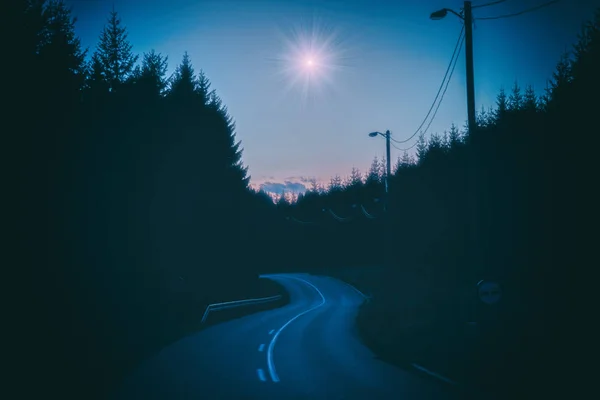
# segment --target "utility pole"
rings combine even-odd
[[[391,175],[391,171],[390,148],[390,142],[391,134],[389,130],[387,130],[385,134],[386,144],[386,168],[385,191],[386,195],[385,206],[386,210],[387,210],[389,194],[389,180]]]
[[[469,132],[475,129],[475,105],[474,82],[473,53],[473,30],[472,5],[471,1],[464,1],[463,13],[461,14],[451,9],[445,8],[431,13],[430,19],[435,20],[443,19],[449,12],[455,15],[464,22],[465,34],[466,71],[468,124]]]
[[[385,190],[383,203],[384,209],[384,236],[383,245],[384,263],[387,268],[391,266],[391,225],[391,216],[388,212],[389,196],[389,182],[391,175],[390,143],[391,137],[391,132],[387,129],[385,133],[377,132],[368,133],[370,137],[383,136],[386,140],[386,171],[384,185]]]
[[[386,213],[385,218],[385,237],[384,262],[386,267],[391,268],[391,249],[392,245],[391,240],[392,227],[391,218],[392,217],[389,213],[388,208],[390,195],[389,192],[389,184],[391,176],[390,144],[391,134],[389,130],[386,130],[385,136],[386,142],[386,169],[385,192],[385,198],[384,209]]]
[[[466,63],[466,75],[467,97],[468,124],[469,132],[470,134],[475,128],[475,104],[474,81],[473,50],[473,33],[472,29],[473,25],[471,1],[465,1],[464,6],[465,43]]]
[[[464,216],[471,221],[465,233],[465,245],[468,253],[469,267],[471,274],[476,275],[480,274],[480,266],[483,261],[481,255],[481,247],[482,243],[479,241],[480,211],[479,213],[480,203],[477,190],[478,176],[478,159],[474,142],[474,132],[476,128],[475,105],[473,53],[473,32],[472,1],[464,1],[463,13],[460,14],[453,10],[446,8],[431,13],[430,18],[434,20],[438,20],[442,19],[449,13],[454,14],[464,22],[465,34],[466,74],[467,98],[468,126],[468,136],[470,151],[468,155],[467,174],[469,193],[469,209],[470,215]]]
[[[388,186],[389,184],[389,178],[391,175],[391,170],[390,149],[390,142],[391,134],[389,130],[387,130],[385,134],[386,142],[386,159],[387,163],[386,178],[386,194],[389,190]]]
[[[386,174],[384,183],[385,193],[384,205],[384,209],[387,210],[387,205],[388,201],[387,201],[389,189],[389,178],[391,175],[390,147],[391,133],[388,129],[385,134],[378,132],[373,132],[369,133],[369,137],[383,136],[386,140]]]
[[[467,104],[469,139],[470,143],[469,166],[469,171],[470,203],[471,201],[470,214],[471,224],[468,239],[468,247],[470,254],[470,267],[471,273],[478,275],[483,261],[481,255],[483,243],[480,240],[480,234],[479,230],[480,220],[479,203],[477,186],[478,180],[478,164],[477,153],[474,140],[476,126],[475,107],[474,76],[473,45],[473,27],[472,8],[471,1],[465,1],[463,10],[464,14],[465,38],[466,69]]]

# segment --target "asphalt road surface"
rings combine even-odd
[[[144,363],[128,378],[113,399],[275,399],[279,400],[292,399],[455,399],[457,394],[446,384],[387,364],[375,358],[372,352],[361,343],[354,323],[359,306],[364,300],[362,294],[350,286],[334,278],[304,274],[269,275],[284,286],[290,292],[290,304],[280,308],[257,313],[210,327],[172,344]]]

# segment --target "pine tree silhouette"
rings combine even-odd
[[[93,67],[97,68],[94,74],[102,77],[108,85],[108,91],[113,92],[118,91],[121,86],[129,79],[133,77],[133,75],[138,56],[132,53],[132,46],[128,39],[128,33],[116,11],[113,9],[110,13],[108,20],[101,33],[98,45],[95,52]]]
[[[426,139],[424,133],[420,133],[418,137],[418,141],[416,147],[416,151],[418,162],[421,163],[424,159],[426,156],[428,149],[428,144]]]
[[[156,52],[153,48],[150,52],[144,53],[141,67],[136,77],[136,85],[142,93],[142,98],[148,97],[155,98],[161,97],[166,94],[166,91],[168,83],[166,75],[168,64],[168,58]]]

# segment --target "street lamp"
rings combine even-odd
[[[465,29],[465,42],[466,64],[467,104],[468,118],[468,126],[470,134],[475,127],[475,106],[474,83],[473,54],[473,40],[472,27],[473,23],[472,16],[472,8],[471,1],[465,1],[462,15],[451,9],[445,8],[434,12],[430,14],[430,19],[435,20],[440,20],[446,17],[449,12],[455,15],[459,18],[464,21]]]
[[[447,15],[448,9],[444,9],[446,8],[439,10],[430,14],[430,19],[434,20],[438,20],[442,19]]]
[[[448,12],[450,12],[456,15],[460,18],[464,20],[463,16],[456,12],[450,9],[445,8],[434,12],[430,14],[430,19],[434,20],[438,20],[442,19],[446,16]]]
[[[383,205],[385,213],[387,211],[389,200],[388,181],[390,177],[391,173],[390,144],[391,134],[389,130],[386,130],[385,134],[377,131],[369,133],[369,137],[383,136],[386,140],[386,159],[387,165],[386,165],[385,188],[385,195]],[[384,220],[384,240],[383,249],[384,265],[387,267],[391,267],[391,256],[390,252],[391,244],[391,227],[390,214]]]
[[[385,134],[380,132],[374,132],[368,133],[369,137],[375,137],[379,135],[386,139],[386,167],[385,188],[386,197],[389,191],[388,186],[388,180],[391,173],[390,149],[390,140],[391,134],[388,129]]]

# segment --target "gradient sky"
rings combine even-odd
[[[280,189],[288,182],[301,189],[301,177],[314,177],[325,182],[335,174],[347,176],[354,165],[365,172],[374,157],[385,155],[384,138],[368,138],[367,132],[390,130],[399,141],[414,133],[429,109],[444,75],[461,28],[461,22],[453,14],[440,21],[429,20],[430,12],[446,7],[459,10],[463,3],[456,0],[341,0],[337,1],[247,0],[67,0],[78,20],[76,28],[84,47],[95,48],[99,34],[112,7],[120,14],[135,52],[140,54],[153,49],[169,57],[169,74],[181,60],[184,51],[188,51],[195,69],[203,69],[236,121],[238,138],[243,142],[245,164],[249,166],[253,185],[280,183]],[[474,29],[474,61],[477,109],[492,106],[500,87],[510,88],[516,79],[523,85],[531,84],[541,93],[561,54],[574,44],[582,23],[592,17],[594,9],[600,5],[599,0],[565,0],[539,11],[508,19],[476,21]],[[442,104],[428,132],[444,132],[453,122],[462,127],[466,120],[464,48]],[[508,0],[499,5],[474,9],[474,18],[512,13],[540,4],[547,0]],[[305,86],[307,76],[305,46],[313,37],[314,45],[325,48],[314,61],[321,64],[310,75],[309,85]],[[392,147],[392,161],[402,153]],[[488,3],[492,0],[477,0],[473,5]],[[290,88],[296,77],[299,81]]]

